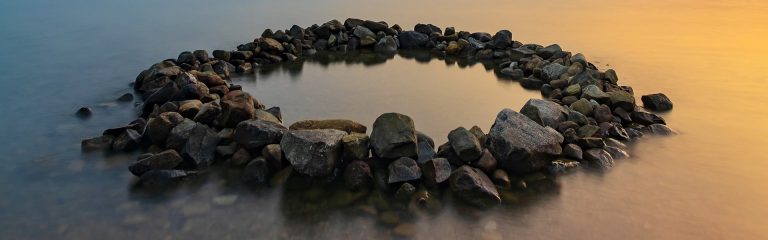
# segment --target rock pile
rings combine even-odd
[[[636,105],[633,88],[618,85],[618,75],[612,70],[600,71],[582,55],[562,50],[558,45],[543,46],[515,41],[510,31],[502,30],[495,33],[457,31],[453,28],[442,29],[430,24],[419,24],[412,30],[405,30],[396,24],[348,18],[344,23],[336,20],[304,28],[295,25],[286,30],[265,30],[259,38],[238,46],[235,51],[214,50],[210,56],[206,50],[183,52],[176,58],[156,63],[138,75],[133,85],[140,101],[139,118],[125,126],[104,131],[103,135],[82,141],[82,150],[133,151],[139,149],[145,153],[127,168],[146,185],[164,185],[206,171],[212,165],[222,164],[243,170],[242,179],[249,184],[260,184],[275,176],[288,172],[324,182],[339,180],[351,191],[379,188],[403,200],[419,197],[416,202],[426,201],[422,192],[448,190],[467,203],[479,206],[492,206],[504,201],[504,191],[527,188],[533,183],[583,165],[604,169],[612,167],[615,159],[628,157],[624,143],[649,134],[674,134],[663,118]],[[447,134],[448,142],[437,147],[430,137],[418,131],[414,122],[409,116],[397,113],[384,113],[374,121],[369,137],[366,125],[345,119],[304,120],[285,127],[279,107],[266,108],[262,102],[229,81],[233,75],[251,73],[258,68],[310,58],[322,52],[349,53],[363,51],[387,56],[401,51],[421,50],[431,57],[464,61],[477,61],[491,65],[499,78],[519,81],[523,87],[539,89],[545,99],[530,99],[519,111],[501,109],[488,133],[475,126],[470,129],[459,127]],[[670,110],[672,102],[663,94],[642,96],[644,107],[653,110]],[[122,96],[122,101],[132,101],[132,97]],[[77,115],[90,115],[82,110]]]

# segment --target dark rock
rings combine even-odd
[[[631,117],[634,122],[637,123],[644,125],[659,124],[666,124],[664,119],[659,116],[655,114],[642,111],[635,111],[631,113]]]
[[[406,49],[419,48],[424,47],[429,40],[428,35],[414,31],[404,31],[398,35],[398,38],[401,48]]]
[[[379,53],[390,54],[397,52],[397,41],[394,37],[390,36],[385,36],[378,41],[374,47],[374,51]]]
[[[645,95],[641,97],[641,99],[645,108],[658,111],[665,111],[673,109],[673,104],[667,96],[662,93],[657,93],[655,94]]]
[[[240,148],[232,155],[229,161],[230,166],[237,167],[242,167],[248,164],[253,158],[250,153],[249,151],[244,148]]]
[[[584,138],[577,140],[577,144],[582,147],[585,148],[602,148],[606,145],[603,139],[602,138],[590,137],[584,137]]]
[[[529,78],[524,78],[520,80],[520,83],[523,88],[528,89],[539,89],[545,84],[544,81],[541,80],[533,77],[527,77]]]
[[[427,36],[432,34],[433,33],[437,33],[442,34],[442,30],[438,27],[434,25],[430,24],[425,24],[419,23],[414,26],[414,30],[417,32],[427,35]]]
[[[117,151],[130,151],[135,149],[139,147],[141,143],[142,135],[134,129],[126,129],[124,132],[118,135],[114,139],[112,143],[112,150]]]
[[[166,140],[170,132],[175,126],[184,121],[184,117],[180,114],[176,112],[165,112],[160,114],[155,118],[150,118],[147,124],[146,133],[153,144],[161,146],[165,146]]]
[[[581,126],[577,123],[572,121],[566,121],[562,122],[558,125],[557,130],[558,132],[562,133],[568,130],[569,129],[573,129],[575,130],[579,128]]]
[[[562,50],[560,46],[556,44],[555,44],[536,50],[536,54],[544,59],[549,59],[559,52],[563,51]]]
[[[420,179],[422,176],[421,170],[416,161],[410,158],[406,157],[402,157],[390,163],[388,167],[388,182],[389,184],[401,182],[411,181]]]
[[[215,151],[220,139],[219,139],[218,134],[215,130],[210,128],[203,124],[196,123],[194,128],[190,132],[182,151],[181,154],[187,161],[188,159],[191,167],[201,169],[210,166],[213,162],[215,155]]]
[[[179,102],[179,107],[178,112],[184,117],[192,120],[199,111],[202,106],[202,102],[200,100],[194,99],[192,100],[187,100]]]
[[[179,170],[150,170],[142,175],[137,182],[136,185],[142,187],[154,189],[155,188],[162,188],[169,187],[177,183],[185,178],[189,176],[186,172]]]
[[[250,184],[255,184],[264,183],[268,179],[269,169],[266,159],[262,157],[257,157],[250,161],[244,168],[241,176],[243,181]]]
[[[371,186],[372,180],[372,173],[369,165],[363,161],[359,160],[356,160],[349,163],[346,167],[344,171],[344,183],[347,188],[354,191],[359,190],[366,189]]]
[[[451,174],[450,181],[450,189],[459,198],[471,204],[481,207],[487,207],[500,204],[501,199],[495,186],[491,180],[481,171],[468,166],[462,166]]]
[[[454,35],[456,32],[454,27],[446,27],[445,30],[444,35],[448,36],[450,35]]]
[[[367,127],[359,123],[350,120],[340,119],[329,119],[325,120],[306,120],[298,121],[293,124],[288,128],[291,130],[299,130],[322,129],[334,129],[347,132],[348,133],[366,133]]]
[[[266,110],[268,112],[275,117],[276,117],[281,123],[283,119],[282,117],[282,113],[280,107],[272,107]]]
[[[135,162],[129,166],[129,171],[136,176],[141,176],[145,173],[151,170],[168,170],[176,168],[183,160],[181,156],[174,150],[170,149],[150,156],[146,158],[141,159]]]
[[[438,147],[437,156],[439,157],[446,158],[449,162],[450,163],[455,166],[461,166],[466,164],[456,153],[453,149],[450,143],[451,142],[446,142]]]
[[[231,55],[229,51],[219,50],[214,50],[212,53],[213,57],[219,60],[225,61],[229,61],[231,57]]]
[[[609,106],[604,105],[600,105],[596,107],[595,106],[593,116],[595,120],[599,123],[607,122],[611,122],[613,120],[613,116]]]
[[[255,100],[247,93],[240,90],[235,90],[230,92],[222,98],[221,103],[222,110],[219,121],[224,127],[236,127],[240,122],[254,118],[256,113],[256,105],[254,104]]]
[[[610,127],[608,131],[609,136],[620,140],[626,141],[630,139],[630,137],[626,130],[619,124],[615,124]]]
[[[570,108],[584,115],[585,116],[592,116],[593,112],[593,107],[591,103],[586,99],[582,98],[575,102],[570,105]]]
[[[478,159],[482,153],[482,148],[478,140],[475,135],[468,130],[463,127],[458,128],[453,130],[449,133],[448,138],[452,148],[463,162],[468,163],[472,162]]]
[[[505,189],[510,189],[511,187],[511,181],[509,176],[507,172],[502,169],[496,169],[493,173],[492,178],[494,183],[498,186]]]
[[[416,133],[413,120],[408,116],[397,113],[386,113],[381,115],[375,120],[370,138],[370,142],[376,156],[384,158],[391,159],[402,157],[406,157],[417,156],[418,147]]]
[[[547,126],[553,128],[558,128],[559,124],[567,119],[567,113],[564,107],[554,102],[548,100],[536,99],[529,99],[519,112],[529,118],[535,122],[543,126]]]
[[[584,125],[589,124],[589,119],[584,115],[580,112],[573,110],[568,110],[568,114],[567,121],[571,121],[576,123],[580,125]]]
[[[134,98],[133,94],[129,93],[125,93],[116,99],[117,101],[122,102],[130,102],[134,100]]]
[[[111,148],[114,137],[110,135],[105,135],[101,136],[82,140],[81,145],[81,149],[83,152],[87,152],[98,151],[108,150]]]
[[[415,194],[416,190],[416,188],[411,184],[407,182],[406,182],[399,187],[395,194],[395,199],[399,201],[405,201],[410,200],[411,196]]]
[[[327,176],[331,174],[341,159],[342,151],[342,138],[348,133],[333,129],[320,129],[318,130],[292,130],[284,134],[280,144],[285,154],[286,159],[290,162],[296,172],[315,177]]]
[[[611,146],[607,146],[603,148],[610,154],[612,158],[616,160],[621,159],[625,159],[630,157],[629,153],[617,147]]]
[[[423,172],[424,183],[428,186],[433,187],[438,185],[448,180],[452,172],[452,168],[448,160],[444,158],[435,158],[427,161],[420,165]]]
[[[593,125],[584,125],[577,130],[579,138],[580,137],[591,137],[595,135],[600,129],[600,127]]]
[[[554,63],[544,66],[542,69],[541,77],[545,79],[543,80],[549,81],[559,79],[561,75],[565,74],[569,68],[558,63]]]
[[[488,135],[489,149],[494,156],[499,162],[500,167],[512,172],[528,172],[537,170],[541,168],[546,164],[545,160],[553,156],[561,155],[562,149],[560,145],[564,140],[563,136],[553,129],[547,127],[543,127],[527,117],[510,109],[504,109],[498,115]]]
[[[284,48],[282,44],[278,41],[272,38],[262,38],[260,44],[261,49],[270,53],[274,54],[278,54],[284,52]]]
[[[582,93],[581,98],[584,98],[588,100],[594,100],[600,103],[610,103],[610,96],[604,92],[598,87],[594,85],[588,85],[582,89]]]
[[[643,129],[645,132],[656,135],[673,135],[677,134],[677,132],[665,125],[661,124],[652,124]]]
[[[365,21],[360,19],[353,18],[349,18],[344,21],[344,26],[347,30],[351,30],[355,28],[356,26],[363,25]]]
[[[255,119],[253,120],[243,121],[236,126],[234,133],[234,139],[240,146],[253,151],[260,151],[265,145],[280,143],[288,129],[281,125],[273,122]]]
[[[481,156],[480,157],[474,164],[474,166],[486,173],[489,174],[493,173],[493,172],[497,167],[497,160],[493,156],[488,149],[484,149]]]
[[[205,50],[195,50],[193,53],[194,56],[199,62],[204,63],[209,62],[209,55],[207,51]]]
[[[214,101],[203,104],[200,109],[194,117],[193,120],[204,124],[210,125],[218,118],[221,113],[221,107],[219,103]]]
[[[573,144],[567,144],[563,149],[563,156],[573,159],[578,160],[582,160],[583,158],[583,154],[582,149],[579,145]]]
[[[370,145],[369,142],[369,138],[366,134],[362,133],[354,133],[346,135],[342,138],[343,150],[343,158],[346,160],[360,160],[365,159],[369,157],[369,149]]]
[[[491,42],[490,44],[494,46],[497,49],[505,49],[509,47],[512,43],[512,34],[510,31],[506,30],[500,30],[492,37]]]
[[[608,94],[610,98],[611,105],[615,108],[621,108],[628,111],[631,111],[635,109],[635,101],[634,96],[624,91],[618,90],[620,91],[613,91],[608,93]]]
[[[566,173],[572,169],[577,168],[581,166],[581,163],[577,161],[569,160],[556,160],[552,162],[551,162],[549,166],[548,167],[548,171],[552,174],[554,175]]]
[[[614,163],[614,160],[608,152],[603,149],[599,148],[595,148],[593,149],[588,149],[584,154],[584,159],[588,161],[590,165],[596,168],[601,169],[607,169],[613,167]]]
[[[283,160],[282,149],[279,144],[269,144],[262,149],[262,156],[266,159],[269,166],[271,170],[275,170],[275,171],[279,170],[283,168]]]

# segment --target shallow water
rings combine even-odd
[[[661,3],[642,1],[442,1],[440,5],[413,1],[357,2],[333,1],[233,1],[213,4],[206,1],[138,1],[108,2],[91,0],[61,1],[0,1],[0,109],[4,114],[0,121],[0,233],[4,239],[259,238],[389,238],[391,228],[354,209],[343,208],[312,214],[293,214],[292,196],[279,189],[244,189],[217,175],[170,193],[157,195],[134,191],[129,187],[133,177],[125,169],[134,156],[81,155],[78,142],[83,138],[98,135],[103,129],[124,124],[135,117],[131,104],[115,104],[112,100],[130,89],[128,85],[142,69],[159,60],[175,56],[181,51],[199,49],[229,49],[260,34],[264,28],[286,28],[293,24],[305,26],[335,18],[356,17],[385,20],[409,28],[420,21],[472,31],[512,30],[514,39],[527,43],[559,43],[566,50],[583,53],[602,69],[617,69],[622,84],[633,86],[637,95],[664,92],[675,102],[675,109],[663,115],[670,126],[682,133],[675,137],[645,139],[633,149],[633,156],[606,173],[578,172],[557,179],[559,187],[518,203],[481,212],[447,206],[437,214],[416,218],[416,238],[555,239],[768,239],[768,208],[763,201],[768,198],[768,162],[760,149],[768,143],[764,123],[768,114],[765,80],[768,76],[763,58],[768,52],[768,4],[762,1],[668,1]],[[464,68],[435,60],[427,63],[396,57],[380,65],[306,63],[299,72],[282,71],[235,79],[265,104],[282,106],[287,122],[308,118],[344,117],[369,125],[381,112],[396,111],[412,115],[418,128],[443,143],[448,131],[458,126],[478,125],[487,131],[500,108],[519,109],[527,99],[540,97],[537,92],[524,90],[516,83],[499,81],[479,64]],[[94,106],[95,116],[85,122],[74,118],[72,113],[82,105]],[[235,203],[221,206],[213,198],[237,195]]]

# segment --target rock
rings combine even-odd
[[[592,116],[593,112],[593,109],[592,104],[586,99],[582,98],[577,101],[571,104],[570,108],[584,115],[585,116]]]
[[[581,163],[577,161],[569,160],[555,160],[549,165],[548,170],[550,173],[554,175],[561,174],[568,172],[570,170],[581,166]]]
[[[563,136],[553,129],[548,127],[543,127],[527,117],[510,109],[504,109],[498,115],[488,135],[489,149],[494,156],[499,162],[500,167],[512,172],[518,173],[534,171],[544,167],[546,159],[552,156],[556,156],[562,154],[562,149],[560,145],[564,140]]]
[[[450,188],[454,195],[471,204],[481,207],[487,207],[499,204],[501,203],[501,199],[495,186],[491,180],[480,170],[467,166],[462,166],[451,174],[450,181]]]
[[[212,164],[215,156],[215,151],[220,139],[219,140],[218,134],[215,130],[210,128],[203,124],[196,123],[194,128],[192,129],[181,153],[184,158],[189,160],[192,167],[200,169],[207,167]]]
[[[557,129],[558,132],[563,133],[568,130],[571,129],[577,129],[581,126],[575,122],[571,121],[563,121],[565,122],[561,122]]]
[[[416,159],[419,164],[422,164],[432,159],[437,155],[434,149],[434,142],[432,138],[425,134],[417,131],[418,153],[418,158]]]
[[[669,98],[663,93],[657,93],[655,94],[645,95],[641,97],[641,99],[645,108],[658,111],[665,111],[673,109],[673,105]]]
[[[174,150],[170,149],[164,151],[139,160],[135,162],[128,167],[129,171],[136,176],[141,176],[145,173],[151,170],[168,170],[176,168],[183,160],[181,156]]]
[[[194,117],[193,120],[207,125],[212,125],[219,116],[222,110],[220,105],[217,101],[214,101],[203,104],[198,112]]]
[[[177,152],[181,152],[185,146],[186,142],[189,138],[192,131],[198,124],[200,124],[188,119],[183,119],[180,123],[176,124],[170,131],[167,138],[166,137],[165,146],[168,148],[176,150]]]
[[[269,144],[262,149],[262,156],[266,159],[270,169],[275,170],[279,170],[283,168],[283,160],[282,149],[279,144]]]
[[[493,173],[492,178],[493,176],[493,182],[498,186],[505,189],[510,189],[511,187],[511,181],[509,176],[505,170],[501,169],[496,169]]]
[[[193,53],[194,56],[199,62],[204,63],[209,62],[209,55],[207,51],[205,50],[195,50]]]
[[[543,48],[536,50],[536,54],[546,60],[546,59],[550,59],[552,57],[557,53],[562,51],[561,47],[557,44],[553,44]]]
[[[261,50],[269,52],[273,54],[279,54],[283,52],[284,48],[282,44],[278,41],[272,38],[262,38],[260,44]]]
[[[603,148],[610,154],[612,158],[616,160],[621,159],[625,159],[630,157],[629,153],[617,147],[611,146],[607,146]]]
[[[580,146],[575,144],[567,144],[563,149],[563,156],[576,160],[582,160],[583,158],[583,154],[582,150]]]
[[[79,108],[75,114],[78,118],[86,119],[84,118],[90,118],[92,115],[93,114],[91,108],[85,107],[81,107],[80,110]]]
[[[147,134],[152,143],[161,146],[165,146],[167,138],[171,130],[184,120],[184,117],[180,114],[176,112],[165,112],[160,114],[155,118],[150,118],[147,124],[146,130],[145,134]]]
[[[350,160],[360,160],[365,159],[369,157],[369,138],[366,134],[362,133],[354,133],[347,135],[342,138],[343,150],[343,159]]]
[[[130,151],[138,148],[141,143],[142,135],[133,129],[125,129],[125,131],[115,137],[112,143],[112,150],[117,151]]]
[[[130,102],[134,100],[134,96],[130,93],[125,93],[116,99],[117,101],[122,102]]]
[[[377,32],[384,31],[389,27],[385,22],[378,22],[367,20],[366,20],[361,24],[364,26],[369,29],[373,32]]]
[[[478,159],[482,153],[482,148],[478,140],[475,135],[468,130],[463,127],[460,127],[453,130],[449,133],[448,138],[452,148],[459,157],[463,162],[468,163],[472,162]]]
[[[581,86],[577,84],[572,84],[574,85],[570,85],[564,90],[564,94],[568,96],[577,96],[581,94]]]
[[[595,135],[600,129],[598,126],[592,125],[584,125],[577,130],[579,138],[580,137],[591,137]]]
[[[438,147],[437,156],[439,157],[446,158],[449,162],[450,163],[455,166],[461,166],[467,164],[467,163],[462,160],[461,159],[456,153],[453,149],[450,143],[451,142],[446,142]]]
[[[481,145],[481,146],[485,146],[485,144],[487,137],[483,130],[478,126],[477,127],[476,125],[469,129],[469,130],[472,134],[476,136]]]
[[[277,118],[279,122],[282,122],[283,120],[281,111],[280,107],[272,107],[268,109],[265,111],[269,113],[272,115]]]
[[[602,138],[592,137],[583,137],[585,138],[578,139],[577,142],[578,145],[584,148],[602,148],[606,145],[603,139]]]
[[[584,125],[589,124],[589,120],[585,115],[580,112],[572,110],[568,110],[568,114],[567,121],[571,121],[576,123],[580,125]]]
[[[147,188],[162,188],[169,187],[177,183],[187,177],[189,176],[186,172],[179,170],[150,170],[142,175],[135,185]]]
[[[349,189],[355,191],[359,190],[366,189],[371,186],[373,176],[369,165],[363,161],[360,160],[356,160],[349,163],[345,168],[343,177],[345,186]]]
[[[257,109],[254,111],[255,115],[253,119],[255,119],[272,122],[278,124],[282,125],[282,122],[276,117],[270,113],[265,110],[261,109]]]
[[[281,125],[273,122],[255,119],[242,122],[235,128],[233,139],[241,146],[252,151],[260,151],[265,145],[280,143],[288,129]]]
[[[253,159],[249,151],[244,148],[240,148],[233,154],[229,161],[230,166],[237,167],[241,167],[245,166]]]
[[[434,25],[430,24],[425,24],[419,23],[414,26],[414,30],[417,32],[427,35],[431,35],[433,33],[437,33],[442,34],[442,30],[438,27]]]
[[[111,148],[114,137],[110,135],[105,135],[101,136],[82,140],[81,145],[81,149],[83,152],[87,152],[98,151],[108,150]]]
[[[615,124],[609,128],[608,133],[610,137],[616,138],[620,140],[626,141],[630,139],[630,137],[626,130],[619,124]]]
[[[179,113],[186,118],[191,119],[193,119],[198,112],[199,112],[201,107],[202,107],[202,103],[200,100],[194,99],[193,100],[189,100],[183,101],[179,103]]]
[[[645,132],[656,135],[673,135],[677,134],[677,132],[665,125],[661,124],[651,124],[644,129]]]
[[[384,36],[386,37],[380,39],[376,44],[374,47],[374,51],[379,53],[390,54],[396,53],[398,48],[397,47],[397,41],[394,37],[390,36]]]
[[[611,111],[609,107],[603,104],[600,105],[594,108],[593,117],[598,123],[609,122],[613,121],[613,116]]]
[[[659,116],[655,114],[642,111],[635,111],[631,113],[631,117],[634,122],[637,123],[644,125],[661,124],[666,124],[664,119]]]
[[[559,79],[561,75],[565,74],[568,70],[568,67],[562,65],[558,63],[554,63],[544,66],[542,69],[542,75],[541,75],[544,80],[549,81]]]
[[[512,34],[510,31],[506,30],[499,30],[491,39],[491,43],[489,43],[497,49],[505,49],[509,47],[512,43]]]
[[[548,100],[536,99],[531,99],[526,102],[526,104],[521,108],[520,113],[526,116],[537,123],[543,126],[547,126],[553,128],[557,128],[559,124],[567,119],[567,113],[565,109],[561,105],[554,102]]]
[[[249,94],[240,90],[235,90],[230,92],[222,98],[221,103],[222,111],[220,116],[219,123],[223,125],[223,127],[236,127],[240,122],[254,118],[256,114],[255,112],[256,108],[255,101]]]
[[[243,181],[247,183],[254,184],[264,183],[268,179],[269,168],[266,159],[262,157],[257,157],[250,161],[243,170],[241,177]]]
[[[362,40],[368,37],[376,39],[376,35],[374,32],[363,26],[356,26],[353,31],[353,35],[356,36]]]
[[[614,160],[608,152],[603,149],[599,148],[594,148],[592,149],[588,149],[584,154],[584,159],[589,161],[590,165],[597,168],[602,169],[607,169],[613,167],[614,163]]]
[[[381,115],[375,120],[370,138],[370,142],[376,156],[383,158],[392,159],[403,157],[417,156],[417,150],[418,150],[416,133],[413,120],[408,116],[397,113],[386,113]]]
[[[429,39],[428,35],[419,32],[413,31],[404,31],[398,35],[398,38],[401,48],[406,49],[420,48],[425,46]]]
[[[588,100],[594,100],[600,103],[609,103],[610,101],[610,96],[601,90],[601,89],[594,85],[588,85],[582,89],[582,93],[581,98],[584,98]]]
[[[345,132],[333,129],[320,129],[318,130],[289,130],[283,137],[280,144],[285,154],[286,159],[290,162],[296,172],[310,176],[316,177],[327,176],[331,174],[336,166],[341,161],[342,147],[342,139],[346,134]]]
[[[497,161],[493,156],[488,149],[484,149],[482,154],[478,160],[476,161],[474,165],[479,169],[486,173],[491,174],[497,167]]]
[[[520,83],[523,88],[528,89],[540,89],[545,83],[545,82],[541,80],[534,77],[527,77],[529,78],[524,78],[520,80]]]
[[[299,130],[322,129],[334,129],[347,132],[348,133],[366,133],[367,127],[359,123],[350,120],[340,119],[329,119],[327,120],[304,120],[296,122],[289,127],[290,130]]]
[[[388,167],[388,182],[389,184],[401,182],[411,181],[420,179],[422,176],[421,170],[416,161],[410,158],[406,157],[402,157],[390,163]]]
[[[435,158],[427,161],[420,165],[423,172],[424,183],[428,186],[434,187],[448,180],[452,172],[452,168],[448,160],[444,158]]]
[[[403,184],[398,189],[395,194],[395,199],[399,200],[400,202],[410,200],[411,196],[416,192],[416,188],[411,184],[407,182]]]
[[[631,111],[635,109],[635,101],[634,96],[628,93],[629,92],[622,91],[618,90],[620,91],[613,91],[608,93],[610,100],[611,105],[615,108],[621,108],[628,111]]]
[[[219,50],[214,50],[212,53],[213,57],[219,60],[228,61],[230,60],[231,55],[229,51]]]

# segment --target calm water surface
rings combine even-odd
[[[264,28],[287,28],[294,23],[303,26],[349,17],[380,19],[409,28],[420,21],[472,31],[512,30],[517,41],[542,44],[559,43],[564,49],[583,53],[602,69],[616,68],[622,83],[633,86],[637,95],[664,92],[674,101],[676,109],[664,115],[669,125],[682,133],[676,137],[645,139],[633,149],[633,156],[606,173],[577,172],[558,179],[559,189],[513,205],[480,212],[449,206],[437,214],[416,219],[418,239],[768,239],[768,173],[768,160],[762,150],[768,143],[766,92],[768,41],[768,4],[763,1],[667,1],[663,2],[590,0],[580,1],[442,1],[438,4],[407,1],[360,2],[356,1],[226,1],[129,1],[113,2],[89,0],[61,1],[0,1],[0,124],[0,234],[3,239],[65,239],[198,238],[219,239],[390,238],[391,228],[347,208],[298,217],[290,213],[290,199],[278,189],[246,189],[228,184],[223,177],[214,176],[170,193],[155,195],[130,190],[132,177],[125,167],[135,156],[82,155],[79,149],[79,140],[100,134],[103,129],[126,123],[135,117],[131,104],[114,104],[113,99],[130,89],[128,85],[142,69],[159,60],[176,56],[181,51],[199,49],[229,49],[260,34]],[[306,118],[349,118],[370,126],[379,113],[394,111],[412,115],[418,128],[444,143],[448,131],[456,127],[478,125],[488,131],[496,113],[504,107],[519,109],[527,99],[540,97],[537,92],[523,90],[517,83],[499,81],[480,65],[461,67],[435,60],[426,63],[395,56],[384,64],[370,66],[352,63],[305,63],[300,72],[282,71],[234,79],[267,105],[282,106],[287,123]],[[74,118],[72,113],[82,105],[93,106],[96,116],[84,122]],[[238,196],[232,205],[216,205],[215,197]]]

